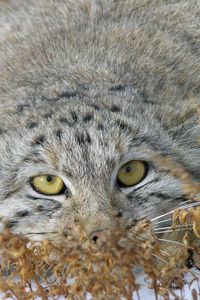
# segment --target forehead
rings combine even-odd
[[[18,158],[17,154],[26,162],[37,164],[37,162],[49,165],[57,169],[63,169],[70,170],[71,173],[93,171],[97,170],[99,172],[122,158],[122,156],[129,152],[132,140],[134,130],[129,119],[123,113],[120,107],[111,103],[107,107],[101,106],[97,103],[84,104],[77,101],[74,105],[66,104],[63,100],[48,106],[44,104],[36,107],[23,106],[20,111],[21,118],[17,133],[21,130],[20,136],[15,133],[12,140],[12,148],[15,149],[15,157]]]

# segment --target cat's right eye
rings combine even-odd
[[[31,179],[31,185],[34,190],[39,193],[46,195],[59,195],[65,191],[66,189],[66,187],[63,181],[60,177],[54,175],[50,175],[49,174],[45,175],[40,175],[36,176]]]
[[[130,187],[134,186],[138,184],[146,177],[147,171],[147,166],[146,162],[137,160],[132,160],[123,165],[119,170],[117,176],[117,182],[120,187]]]

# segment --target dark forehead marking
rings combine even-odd
[[[15,217],[20,217],[18,218],[29,216],[31,214],[30,211],[26,210],[24,210],[17,212],[15,215]]]
[[[83,117],[83,121],[84,123],[88,123],[90,121],[94,119],[92,118],[94,118],[92,114],[89,113],[87,114]]]
[[[97,125],[97,129],[101,131],[104,130],[104,125],[102,123],[98,123]]]
[[[21,161],[24,162],[29,162],[30,163],[31,162],[35,164],[42,164],[40,163],[45,164],[47,163],[43,160],[39,158],[40,159],[36,158],[37,159],[30,158],[26,157],[28,158],[25,158]]]
[[[69,120],[68,119],[64,117],[60,117],[59,120],[62,124],[65,124],[70,125]]]
[[[32,142],[32,146],[44,145],[45,141],[46,141],[46,137],[43,135],[39,135],[41,136],[36,137],[34,141]]]
[[[30,107],[30,105],[28,104],[19,104],[16,106],[16,110],[18,113],[22,113],[26,107]]]
[[[110,108],[111,111],[114,112],[120,112],[121,110],[121,108],[120,107],[116,105],[112,105]]]
[[[61,142],[63,135],[63,131],[60,129],[59,128],[56,132],[56,136]]]
[[[83,145],[88,144],[90,145],[92,142],[91,138],[89,134],[90,133],[79,133],[77,134],[76,135],[76,139],[79,145]]]
[[[38,123],[29,121],[26,123],[26,128],[30,129],[34,128],[38,126]]]
[[[51,101],[53,102],[58,101],[63,98],[67,98],[68,99],[76,96],[80,93],[77,91],[65,91],[61,93],[56,97],[49,98],[45,96],[42,96],[41,99],[43,101],[48,101],[52,102]]]
[[[120,85],[122,84],[114,86],[109,89],[111,91],[118,92],[116,91],[121,91],[125,90],[126,86],[124,85]]]
[[[52,117],[53,113],[52,111],[49,112],[44,114],[43,117],[46,119],[50,119]]]
[[[132,131],[130,126],[123,121],[122,122],[119,118],[115,123],[121,130],[125,130],[131,132]]]
[[[61,98],[69,98],[77,96],[79,93],[78,91],[71,91],[73,92],[67,91],[65,91],[58,96]]]
[[[100,110],[100,106],[96,104],[91,104],[90,106],[94,108],[97,112],[98,111]]]
[[[76,112],[72,111],[71,110],[71,115],[74,122],[77,122],[78,121],[78,117]]]
[[[6,130],[4,128],[0,128],[0,135],[6,133]]]

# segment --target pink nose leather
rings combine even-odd
[[[91,235],[90,237],[91,239],[92,240],[96,243],[99,238],[100,240],[102,236],[102,239],[104,235],[105,237],[105,234],[109,231],[106,229],[104,230],[94,231]]]

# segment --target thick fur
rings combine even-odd
[[[191,173],[194,180],[200,181],[200,147],[197,142],[197,138],[200,133],[198,122],[197,109],[200,105],[200,9],[198,1],[158,0],[55,0],[27,1],[13,1],[0,2],[0,172],[0,216],[11,219],[10,225],[13,231],[22,233],[36,240],[46,239],[62,241],[67,236],[73,234],[74,225],[78,222],[88,235],[97,230],[115,228],[120,222],[124,224],[134,224],[137,220],[154,217],[178,207],[185,198],[179,180],[154,162],[154,155],[169,155]],[[144,180],[133,188],[121,189],[116,182],[117,170],[126,162],[134,159],[148,162],[148,173]],[[68,195],[46,197],[38,194],[30,186],[30,178],[39,174],[55,174],[63,178],[68,188]]]

